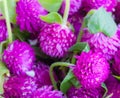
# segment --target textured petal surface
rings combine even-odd
[[[40,20],[40,15],[46,15],[47,13],[43,7],[39,4],[38,0],[19,0],[17,3],[16,9],[17,17],[17,23],[20,27],[21,30],[26,30],[30,32],[31,33],[36,33],[36,32],[38,33],[41,28],[42,26],[43,28],[44,22]]]
[[[53,90],[52,86],[44,86],[40,88],[33,93],[33,97],[31,98],[65,98],[62,93],[62,92],[55,90]]]
[[[5,20],[0,20],[0,42],[1,42],[5,40],[7,40],[5,39],[9,36],[8,35],[6,24]]]
[[[31,70],[31,69],[33,65],[35,60],[35,56],[34,51],[30,45],[28,43],[24,42],[20,42],[19,40],[16,40],[8,46],[6,50],[4,50],[3,57],[3,61],[4,61],[11,72],[11,73],[15,74],[20,75],[26,72],[27,71]]]
[[[117,4],[117,0],[83,0],[82,5],[83,9],[87,11],[91,10],[92,9],[98,9],[100,7],[104,7],[106,10],[112,12],[110,11],[114,11],[114,9]]]
[[[31,97],[30,97],[34,90],[35,91],[37,89],[37,85],[35,84],[35,80],[33,78],[29,77],[21,76],[23,77],[13,76],[11,77],[4,83],[4,87],[5,93],[4,94],[5,98],[33,98]]]
[[[65,26],[60,26],[62,25],[56,23],[54,24],[48,25],[44,27],[41,31],[40,35],[39,36],[39,40],[40,46],[43,52],[52,57],[57,57],[61,58],[61,57],[65,56],[68,51],[69,48],[75,43],[76,39],[75,35],[73,34],[69,28]]]
[[[73,87],[71,89],[70,87],[70,91],[69,89],[67,96],[68,94],[68,98],[102,98],[103,93],[103,89],[102,88],[96,89],[86,89],[82,87],[78,89]]]
[[[108,60],[112,59],[115,54],[115,53],[118,49],[120,46],[120,37],[119,39],[120,35],[120,29],[118,29],[118,30],[114,36],[110,37],[107,36],[102,33],[92,34],[90,32],[89,33],[87,29],[85,29],[84,32],[82,39],[82,41],[90,43],[89,44],[91,49],[95,50],[93,51],[98,51],[98,50],[102,52],[105,56],[107,60]]]
[[[102,82],[103,82],[108,78],[109,70],[109,65],[105,58],[104,57],[101,52],[96,52],[94,53],[91,51],[87,53],[85,52],[84,52],[79,56],[77,56],[77,60],[76,65],[73,70],[73,72],[82,85],[83,87],[88,88],[95,88],[100,86]]]

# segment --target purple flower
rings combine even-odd
[[[77,89],[78,88],[73,87],[71,88],[70,88],[67,94],[68,96],[68,98],[102,98],[103,94],[103,89],[102,88],[92,89],[86,89],[82,87]]]
[[[75,13],[75,12],[79,12],[77,11],[79,10],[81,6],[81,1],[83,0],[70,0],[70,8],[69,15],[71,15]],[[61,6],[60,12],[63,14],[64,13],[66,2],[65,4],[66,0],[63,0],[63,2]]]
[[[2,57],[4,63],[5,61],[5,63],[11,72],[11,73],[15,74],[20,75],[24,73],[26,73],[26,72],[31,70],[35,60],[35,56],[34,51],[30,45],[28,43],[24,42],[20,42],[19,40],[15,40],[13,43],[9,44],[6,50],[5,49]]]
[[[16,7],[17,19],[17,23],[20,27],[21,30],[26,30],[30,32],[31,33],[39,33],[40,29],[43,27],[44,23],[40,18],[40,15],[46,15],[47,13],[47,11],[42,7],[38,1],[39,0],[19,0],[17,3]]]
[[[105,81],[108,77],[109,73],[109,64],[105,58],[104,57],[102,53],[98,51],[99,52],[93,52],[91,51],[87,53],[86,52],[82,52],[80,56],[77,56],[77,60],[76,65],[75,67],[74,65],[73,72],[83,87],[88,89],[88,88],[92,89],[90,88],[95,88],[100,87],[101,83]]]
[[[59,24],[55,23],[53,24],[47,25],[42,29],[38,39],[39,39],[40,46],[43,52],[52,57],[58,57],[60,58],[66,55],[68,51],[69,48],[75,43],[76,39],[75,35],[73,33],[67,26],[63,26]]]
[[[112,12],[110,11],[114,11],[114,9],[117,4],[117,0],[82,0],[82,8],[86,11],[88,12],[89,10],[94,9],[98,9],[100,7],[104,7],[107,11]]]
[[[40,62],[38,62],[36,66],[33,67],[35,68],[33,68],[35,72],[35,76],[38,86],[41,87],[45,85],[52,85],[50,78],[49,71],[49,66],[46,65]]]
[[[5,41],[7,39],[8,35],[6,24],[5,20],[0,20],[0,42]]]
[[[33,92],[37,89],[37,85],[35,84],[35,80],[34,79],[30,77],[20,76],[11,76],[4,84],[4,94],[5,98],[33,98],[31,97],[30,97]]]
[[[52,89],[52,86],[44,86],[36,90],[33,94],[32,98],[65,98],[62,93],[62,92],[55,90]]]
[[[115,53],[118,49],[120,46],[120,37],[119,39],[120,35],[120,29],[119,27],[116,33],[116,34],[111,37],[109,37],[103,34],[103,33],[92,34],[87,30],[89,29],[85,29],[84,32],[82,39],[83,42],[88,42],[90,46],[91,49],[95,51],[99,51],[98,50],[102,52],[105,56],[107,60],[108,60],[112,59],[115,54]]]

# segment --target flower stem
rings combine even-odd
[[[49,73],[50,75],[51,81],[53,85],[54,89],[58,89],[57,86],[57,84],[54,78],[53,71],[54,67],[62,66],[67,67],[71,65],[74,65],[69,63],[63,62],[55,62],[57,63],[53,63],[50,67]]]
[[[7,3],[7,0],[3,0],[4,8],[4,10],[6,22],[8,33],[9,37],[8,35],[8,40],[10,44],[12,41],[12,33],[10,21],[9,16]]]
[[[65,5],[65,9],[63,17],[63,25],[66,25],[67,24],[68,14],[69,16],[70,4],[70,0],[66,0]]]
[[[81,41],[82,36],[83,34],[84,22],[85,21],[83,21],[80,31],[78,35],[76,43]],[[71,63],[74,64],[76,60],[74,56],[77,55],[77,52],[75,52],[74,51],[73,56],[71,60]]]

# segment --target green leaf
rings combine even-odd
[[[9,70],[6,68],[5,64],[0,61],[0,94],[3,94],[4,90],[3,91],[3,86],[5,75],[9,74]]]
[[[120,80],[120,76],[113,75],[113,77],[114,77],[118,80]]]
[[[7,45],[8,44],[8,40],[4,41],[3,40],[0,44],[0,55],[1,55],[4,49]]]
[[[104,87],[105,92],[103,96],[103,98],[105,98],[106,94],[107,94],[108,90],[105,84],[106,83],[102,83],[101,85],[103,89]]]
[[[111,14],[111,13],[108,12],[102,7],[100,8],[94,12],[94,13],[90,18],[87,25],[90,32],[94,34],[100,32],[101,32],[108,36],[112,36],[116,33],[117,27],[116,23],[115,23]]]
[[[16,6],[16,0],[7,0],[8,11],[9,13],[10,22],[12,23],[16,23],[16,10],[15,12]],[[5,16],[4,5],[2,1],[0,3],[0,10],[2,13],[5,18]]]
[[[52,12],[57,12],[60,8],[63,0],[39,0],[40,3],[47,11]]]
[[[17,39],[21,40],[22,41],[27,41],[25,40],[29,38],[29,33],[27,32],[21,32],[19,28],[18,27],[14,27],[16,28],[13,28],[13,32],[14,40]]]
[[[81,51],[89,52],[90,48],[88,44],[89,43],[83,42],[78,42],[70,48],[69,51],[71,52],[75,51],[73,52],[83,52]]]
[[[56,12],[52,12],[47,15],[45,16],[40,16],[41,20],[42,20],[48,23],[60,23],[61,25],[62,21],[62,16]]]
[[[70,69],[68,73],[62,82],[60,86],[60,90],[64,93],[66,93],[73,84],[75,87],[79,87],[80,84],[79,83],[75,77],[71,70]]]

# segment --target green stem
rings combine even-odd
[[[84,22],[85,21],[83,21],[80,31],[78,35],[76,43],[81,41],[82,36],[83,34]],[[75,63],[76,59],[74,57],[77,53],[78,52],[74,52],[73,55],[71,62],[73,65]]]
[[[55,62],[57,63],[53,63],[50,67],[49,73],[50,75],[51,81],[53,85],[54,89],[58,89],[57,86],[57,84],[54,78],[53,71],[54,67],[62,66],[67,67],[71,65],[74,65],[69,63],[63,62]]]
[[[63,18],[63,25],[66,25],[67,24],[68,14],[69,16],[70,4],[70,0],[66,0],[65,6],[66,4],[64,13]]]
[[[8,39],[9,43],[13,42],[12,41],[12,35],[11,24],[10,23],[8,10],[7,1],[5,0],[3,0],[4,8],[4,10],[6,21],[8,33],[8,36],[9,34]]]

